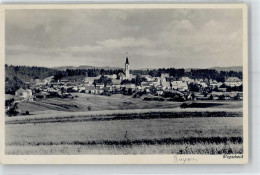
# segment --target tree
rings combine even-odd
[[[133,93],[133,91],[130,87],[128,90],[128,95],[132,95]]]
[[[194,83],[190,83],[188,86],[189,90],[193,92],[199,92],[200,90],[200,86],[199,85]]]
[[[10,116],[15,116],[20,113],[18,106],[18,103],[13,103],[10,107],[6,112],[7,115]]]

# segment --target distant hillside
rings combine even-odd
[[[241,66],[233,66],[229,67],[213,67],[209,69],[214,69],[218,71],[229,71],[242,72],[243,71],[243,67]]]
[[[113,70],[124,69],[120,67],[115,67],[105,66],[101,67],[95,66],[81,65],[83,66],[65,66],[57,67],[53,67],[53,69],[58,70],[64,71],[68,69],[73,69],[71,70],[80,69],[100,69],[109,70]],[[205,68],[208,69],[214,69],[219,72],[222,71],[233,71],[238,72],[243,71],[243,67],[241,66],[233,66],[229,67],[217,67]],[[131,69],[134,70],[157,70],[157,68],[142,68],[140,69]],[[192,69],[202,69],[200,68],[186,68],[185,71],[190,71]]]
[[[228,67],[218,67],[204,68],[207,69],[213,69],[219,72],[222,71],[229,71],[242,72],[243,71],[243,67],[241,66],[232,66]],[[187,72],[189,72],[191,69],[196,70],[201,69],[199,68],[188,68],[184,70]]]
[[[99,69],[110,70],[123,69],[119,67],[113,67],[105,66],[101,67],[95,66],[81,65],[83,66],[68,66],[54,67],[53,69],[57,70],[61,70],[63,71],[69,69],[74,69],[72,70],[79,69]]]

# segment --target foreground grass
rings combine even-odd
[[[95,154],[118,155],[144,154],[243,154],[243,149],[241,144],[237,144],[229,143],[225,144],[198,144],[194,145],[184,144],[163,144],[149,145],[145,144],[141,145],[100,145],[102,144],[96,145],[53,145],[45,146],[47,145],[33,146],[28,146],[24,147],[24,146],[11,145],[6,148],[6,154],[15,155],[23,154],[28,155],[46,155],[50,154],[61,155],[68,155],[68,154],[72,155]]]
[[[73,122],[51,123],[46,123],[6,124],[6,154],[224,154],[243,153],[242,142],[242,117],[229,117],[225,118],[215,117],[200,117],[190,118],[186,118],[158,118],[148,119],[140,118],[128,120],[106,120],[84,121]]]

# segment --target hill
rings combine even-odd
[[[214,69],[220,72],[221,71],[229,71],[242,72],[243,70],[243,66],[233,66],[229,67],[213,67],[209,69]]]
[[[204,68],[207,69],[211,69],[215,70],[219,72],[221,71],[225,71],[229,72],[227,71],[241,72],[243,71],[243,67],[241,66],[231,66],[229,67],[216,67]],[[199,70],[202,68],[186,68],[185,71],[187,72],[191,71],[191,69],[195,70]]]
[[[72,70],[81,69],[100,69],[109,70],[113,70],[121,69],[123,68],[118,67],[102,66],[104,67],[93,66],[83,65],[81,66],[65,66],[57,67],[53,67],[53,69],[58,70],[64,71],[68,69],[74,69]]]
[[[42,79],[55,75],[58,71],[53,69],[42,67],[35,67],[23,66],[19,66],[5,65],[5,93],[10,94],[14,94],[15,91],[21,87],[24,88],[26,87],[25,82],[30,82],[32,78],[33,79],[38,79],[36,78]]]

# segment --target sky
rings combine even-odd
[[[130,68],[134,69],[147,68],[208,68],[218,66],[224,67],[231,66],[242,66],[242,9],[147,9],[127,9],[123,10],[115,9],[97,9],[43,10],[28,10],[6,10],[5,39],[6,37],[6,64],[19,65],[52,67],[65,66],[79,66],[81,65],[123,67],[125,62],[126,52],[129,56]]]

